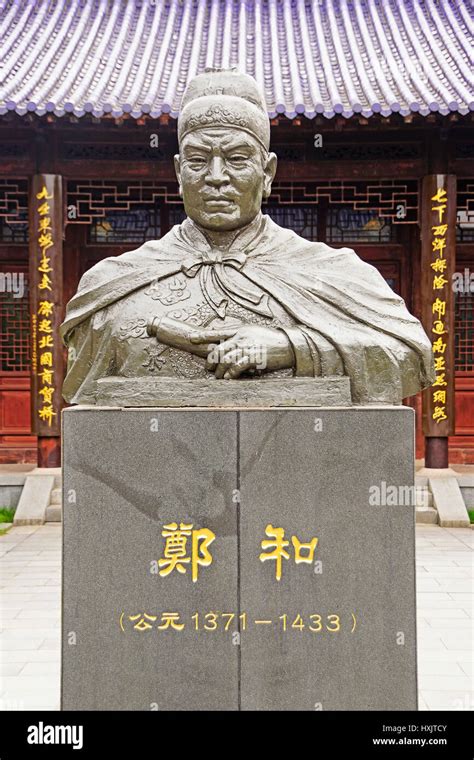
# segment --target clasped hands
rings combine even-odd
[[[206,358],[206,368],[215,373],[216,379],[236,379],[245,372],[258,370],[263,371],[271,371],[293,367],[295,363],[294,353],[290,342],[285,332],[278,328],[252,324],[233,327],[198,329],[168,317],[151,319],[147,328],[148,334],[164,344],[187,351],[196,355]]]

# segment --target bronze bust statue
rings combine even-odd
[[[431,344],[421,325],[374,267],[362,261],[351,249],[333,249],[322,243],[310,242],[281,227],[261,212],[262,200],[269,196],[278,160],[269,150],[270,128],[264,100],[253,78],[233,70],[210,70],[193,78],[185,92],[178,124],[179,154],[173,159],[187,218],[159,240],[149,241],[136,250],[100,261],[82,277],[77,293],[69,303],[61,334],[69,350],[68,372],[63,387],[64,398],[71,403],[95,403],[95,383],[104,377],[127,378],[151,377],[263,381],[267,378],[349,376],[353,403],[396,403],[434,382]]]

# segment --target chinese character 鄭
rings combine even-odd
[[[198,580],[198,566],[207,567],[212,563],[212,557],[208,548],[215,538],[215,533],[205,528],[193,529],[193,524],[180,523],[179,528],[177,522],[165,525],[161,535],[166,539],[164,551],[164,557],[159,560],[160,574],[163,578],[168,575],[175,569],[183,575],[186,571],[185,565],[191,563],[192,579],[194,583]],[[189,537],[192,537],[191,544],[191,557],[187,556],[187,542]]]

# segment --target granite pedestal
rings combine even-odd
[[[414,413],[406,407],[192,409],[75,407],[63,411],[64,534],[63,579],[62,708],[113,710],[390,710],[417,709],[416,670],[414,508],[408,489],[414,485]]]

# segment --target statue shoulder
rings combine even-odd
[[[130,271],[138,268],[144,264],[149,257],[156,257],[157,253],[163,248],[163,239],[148,241],[144,243],[136,249],[125,252],[117,256],[107,257],[98,262],[85,272],[80,279],[77,292],[80,293],[115,279]]]
[[[377,272],[378,270],[369,263],[364,261],[357,253],[354,249],[344,246],[337,248],[331,246],[326,243],[318,241],[304,241],[309,245],[302,246],[302,250],[317,258],[319,263],[326,263],[335,267],[342,266],[347,266],[362,270],[368,270]]]

